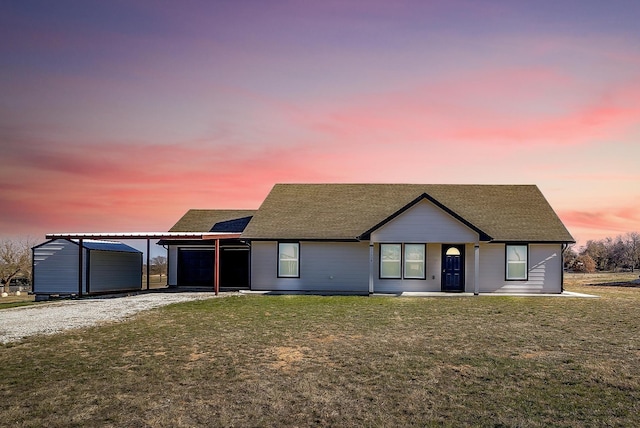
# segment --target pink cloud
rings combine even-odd
[[[617,83],[613,86],[596,89],[586,87],[584,83],[546,69],[520,70],[498,70],[481,74],[458,75],[453,79],[417,86],[400,91],[364,97],[340,106],[310,107],[308,111],[295,117],[299,123],[331,140],[344,141],[345,139],[372,144],[391,141],[398,145],[406,141],[439,142],[463,142],[468,145],[512,145],[517,142],[538,145],[578,145],[597,140],[613,140],[627,137],[638,124],[640,115],[640,82],[636,80]]]
[[[314,147],[276,147],[252,150],[237,146],[219,146],[197,142],[171,145],[142,145],[112,144],[99,148],[94,145],[82,145],[37,141],[33,141],[27,146],[14,147],[9,152],[13,167],[0,170],[0,179],[8,184],[1,196],[0,205],[7,208],[0,212],[0,231],[29,234],[70,230],[74,231],[91,230],[97,231],[159,228],[166,231],[188,208],[257,208],[275,182],[298,181],[330,181],[332,172],[314,168],[304,161],[313,155]],[[22,171],[20,176],[15,175],[15,171]]]
[[[567,210],[559,211],[558,214],[569,230],[577,232],[575,235],[591,237],[605,237],[609,236],[614,237],[619,234],[635,231],[640,231],[640,213],[637,207],[633,206],[615,206],[608,209],[599,209],[591,211],[571,210]]]

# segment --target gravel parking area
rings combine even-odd
[[[50,302],[29,306],[6,309],[0,311],[0,343],[7,343],[16,341],[29,336],[41,334],[52,334],[66,330],[91,326],[105,322],[110,322],[122,320],[142,311],[170,304],[195,300],[214,298],[214,293],[192,292],[183,293],[150,293],[119,297],[99,298],[91,298]],[[220,297],[235,293],[220,293]]]

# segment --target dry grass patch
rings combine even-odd
[[[601,299],[490,297],[448,299],[438,298],[417,298],[278,296],[229,297],[174,305],[147,312],[131,321],[46,337],[34,338],[0,348],[0,424],[23,426],[394,426],[640,426],[640,310],[640,289],[602,290]]]
[[[22,292],[20,296],[14,295],[9,295],[5,297],[0,297],[0,310],[3,309],[15,307],[35,304],[35,295],[30,295],[26,292]]]

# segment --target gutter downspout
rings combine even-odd
[[[169,281],[170,263],[170,258],[169,245],[162,245],[166,252],[166,262],[167,266],[166,273],[166,286],[168,289],[169,285]]]
[[[215,295],[218,296],[219,292],[219,272],[220,250],[220,240],[216,238],[215,243],[215,249],[214,282],[214,287]]]
[[[150,238],[147,238],[146,241],[146,290],[150,290]]]
[[[81,237],[78,241],[78,266],[79,270],[78,277],[78,297],[82,297],[83,293],[83,240]]]
[[[564,264],[564,253],[569,246],[567,242],[562,244],[561,257],[561,293],[565,292],[564,291],[564,273],[565,269]]]

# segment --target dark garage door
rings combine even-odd
[[[214,271],[215,251],[212,249],[189,249],[181,248],[178,252],[178,286],[213,287],[214,281]],[[220,258],[220,287],[236,287],[245,288],[249,287],[249,258],[250,252],[248,248],[222,248]]]
[[[205,286],[212,287],[214,275],[214,250],[210,249],[206,250],[200,249],[179,249],[178,254],[178,286]]]

